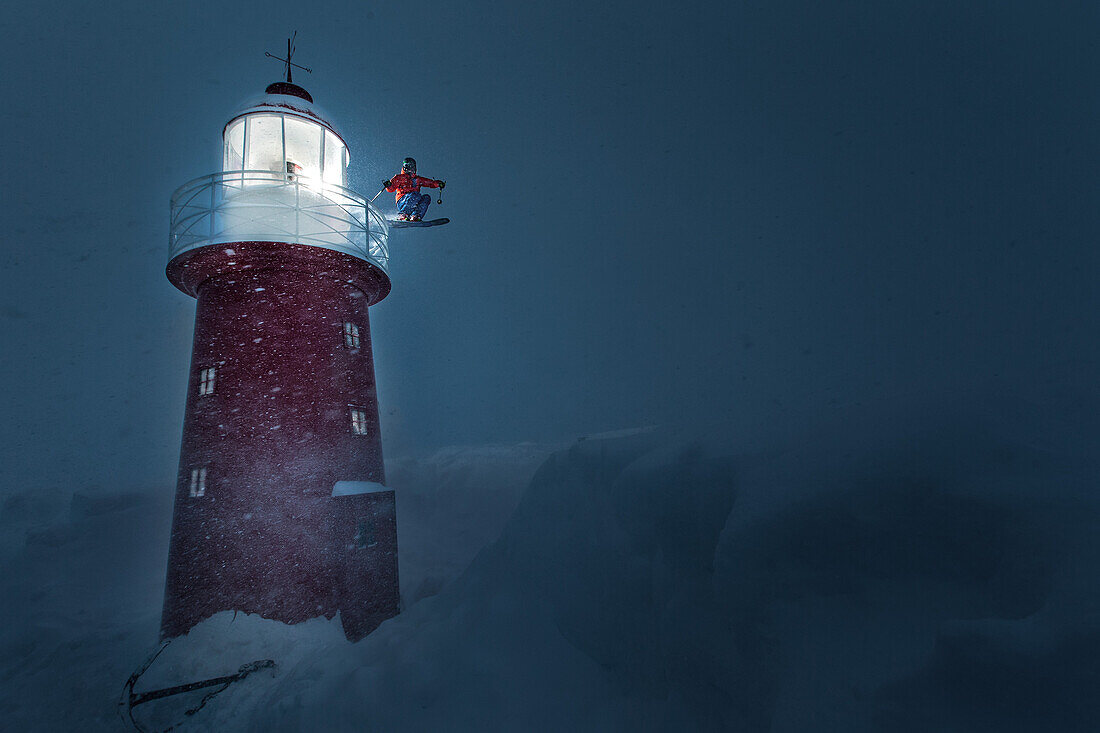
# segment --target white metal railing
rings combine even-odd
[[[296,243],[340,251],[372,262],[388,273],[388,226],[383,215],[361,195],[341,186],[267,170],[246,170],[215,173],[192,180],[175,191],[171,199],[169,261],[185,251],[208,245],[242,241],[274,241]]]

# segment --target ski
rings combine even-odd
[[[423,221],[393,220],[388,220],[388,224],[392,228],[427,227],[443,225],[451,221],[447,218],[440,218],[436,219]]]

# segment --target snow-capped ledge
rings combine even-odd
[[[366,481],[352,481],[345,480],[335,482],[331,495],[332,497],[347,496],[388,491],[392,490],[387,487],[379,483]]]

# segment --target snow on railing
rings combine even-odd
[[[370,261],[388,272],[388,226],[381,212],[360,195],[344,187],[298,176],[262,170],[216,172],[193,180],[176,190],[171,199],[169,261],[184,252],[208,245],[244,241],[270,241],[296,243],[339,251]]]

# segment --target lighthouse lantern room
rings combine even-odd
[[[339,614],[348,638],[358,639],[398,611],[397,540],[394,492],[385,486],[368,310],[390,292],[386,220],[365,198],[347,187],[348,145],[306,90],[289,81],[289,74],[231,116],[223,130],[223,169],[184,184],[172,196],[167,279],[198,301],[161,629],[162,637],[175,637],[218,611],[243,611],[291,623]]]

